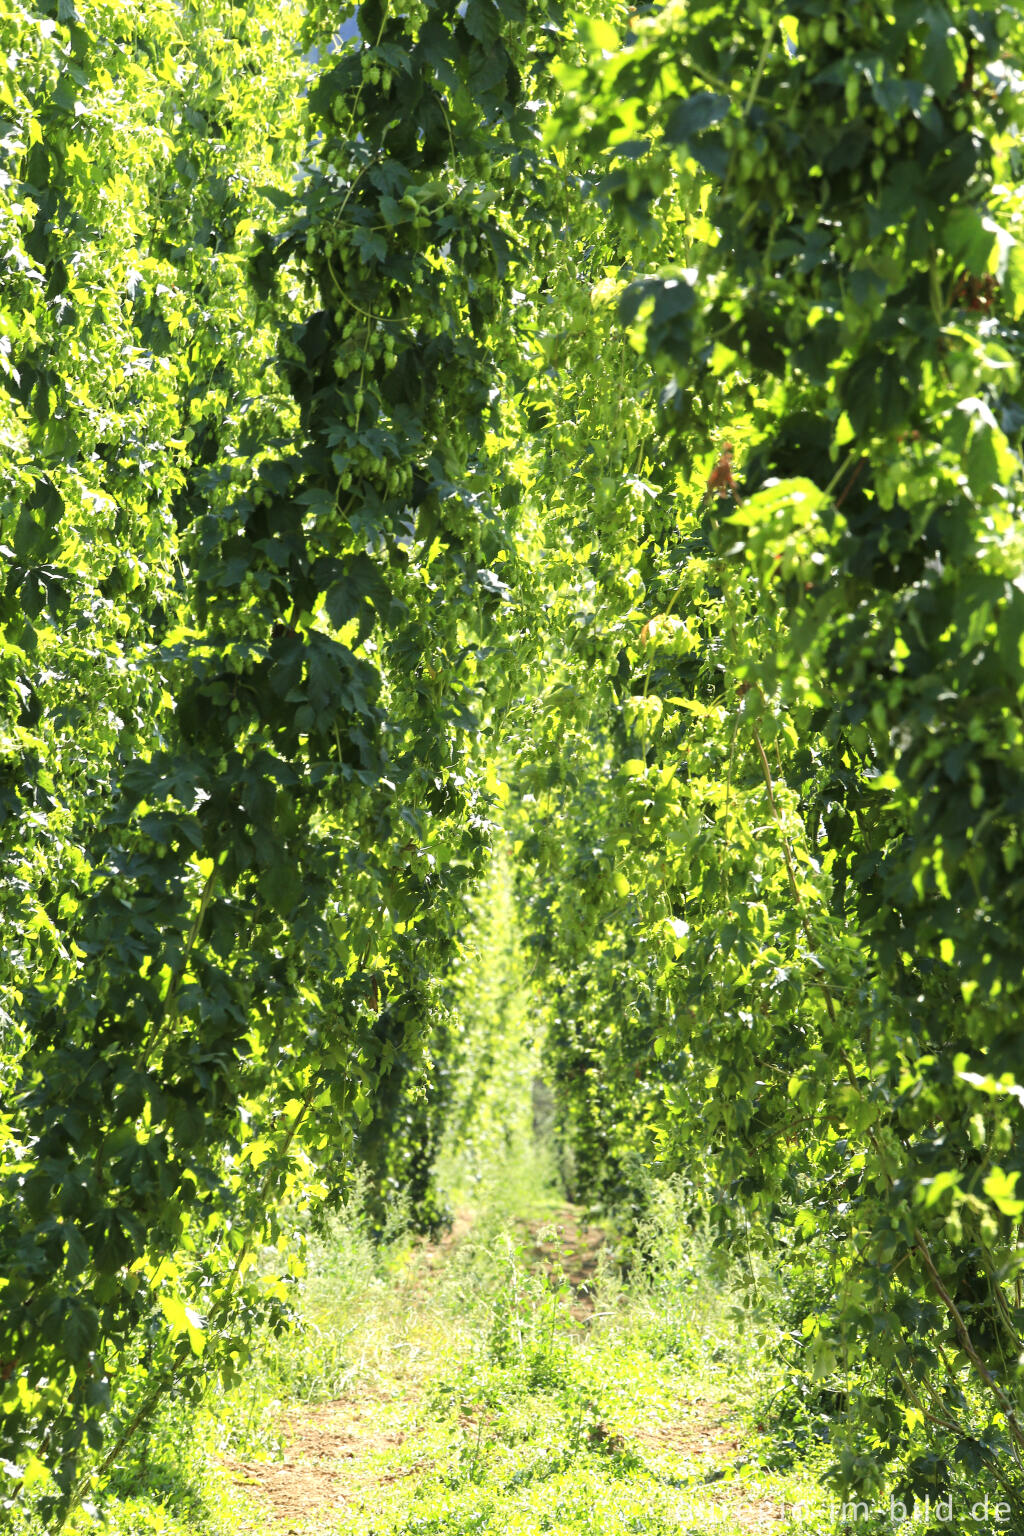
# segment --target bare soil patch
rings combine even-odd
[[[637,1438],[642,1445],[656,1451],[667,1451],[700,1460],[708,1459],[716,1461],[735,1456],[740,1449],[740,1441],[736,1434],[736,1424],[722,1404],[712,1403],[702,1399],[695,1399],[686,1405],[686,1416],[679,1423],[656,1425],[638,1430]]]
[[[679,1404],[681,1411],[676,1422],[651,1425],[637,1430],[634,1437],[652,1470],[686,1491],[683,1498],[692,1510],[710,1506],[730,1515],[744,1531],[758,1532],[772,1530],[786,1517],[778,1501],[754,1492],[739,1479],[731,1477],[742,1449],[742,1429],[728,1404],[695,1397]]]
[[[423,1469],[422,1460],[400,1468],[381,1466],[381,1460],[402,1447],[417,1431],[387,1428],[381,1421],[381,1400],[345,1398],[321,1404],[297,1406],[284,1411],[277,1420],[284,1437],[284,1453],[276,1462],[232,1461],[225,1463],[236,1484],[251,1491],[263,1510],[281,1524],[280,1536],[297,1536],[371,1487],[389,1483]]]
[[[542,1271],[555,1286],[567,1282],[573,1294],[572,1313],[578,1320],[589,1316],[594,1311],[596,1283],[601,1253],[608,1243],[607,1235],[602,1228],[581,1222],[581,1212],[567,1205],[553,1217],[545,1219],[522,1219],[516,1224],[530,1243],[527,1251],[536,1268]]]

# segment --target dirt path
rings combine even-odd
[[[365,1394],[314,1405],[299,1405],[283,1410],[278,1421],[285,1453],[275,1461],[230,1461],[225,1464],[236,1486],[250,1494],[256,1507],[272,1520],[275,1536],[296,1536],[327,1523],[347,1506],[379,1487],[424,1469],[415,1464],[399,1469],[386,1465],[411,1437],[404,1426],[389,1423],[389,1399]]]
[[[523,1235],[527,1254],[534,1267],[544,1273],[552,1284],[568,1283],[573,1299],[571,1310],[576,1320],[582,1320],[594,1312],[597,1277],[601,1252],[607,1245],[607,1235],[601,1228],[581,1223],[581,1212],[568,1205],[552,1219],[519,1219],[517,1226]]]
[[[503,1451],[501,1412],[466,1404],[444,1417],[431,1397],[432,1371],[405,1372],[332,1401],[283,1408],[275,1420],[283,1451],[274,1459],[224,1462],[225,1469],[244,1499],[248,1519],[245,1530],[257,1536],[330,1536],[335,1531],[391,1530],[391,1525],[376,1526],[376,1514],[393,1500],[397,1483],[417,1478],[436,1486],[469,1460]],[[721,1401],[696,1393],[674,1393],[645,1416],[644,1426],[610,1429],[600,1418],[587,1421],[583,1441],[587,1450],[621,1462],[662,1490],[677,1490],[681,1507],[695,1496],[733,1523],[713,1527],[719,1531],[760,1532],[779,1528],[778,1504],[745,1487],[734,1475],[741,1456],[742,1431],[735,1413]],[[568,1286],[568,1310],[582,1340],[590,1340],[597,1277],[606,1235],[600,1228],[586,1224],[580,1211],[568,1206],[550,1219],[522,1219],[516,1224],[525,1260],[557,1286]],[[411,1291],[417,1306],[428,1304],[432,1281],[466,1236],[471,1223],[462,1212],[455,1229],[440,1242],[420,1250],[421,1268]],[[599,1339],[585,1347],[600,1349]]]

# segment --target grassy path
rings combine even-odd
[[[255,1411],[218,1457],[224,1508],[234,1530],[255,1536],[410,1536],[414,1533],[559,1532],[566,1536],[675,1533],[822,1532],[822,1522],[790,1517],[793,1505],[819,1497],[809,1477],[768,1471],[762,1440],[750,1422],[748,1369],[724,1315],[724,1297],[694,1288],[666,1306],[664,1297],[629,1295],[619,1285],[601,1232],[582,1223],[580,1211],[566,1207],[501,1226],[461,1218],[453,1236],[436,1246],[405,1245],[374,1278],[327,1267],[311,1287],[306,1328],[268,1363],[271,1391],[254,1395]]]

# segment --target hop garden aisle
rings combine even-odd
[[[410,1235],[403,1203],[383,1208],[365,1183],[323,1233],[310,1242],[292,1330],[261,1339],[240,1383],[223,1392],[212,1378],[200,1413],[169,1403],[134,1459],[127,1459],[104,1511],[118,1536],[460,1536],[552,1532],[567,1536],[829,1533],[835,1527],[813,1475],[821,1423],[803,1409],[785,1370],[786,1299],[771,1261],[749,1251],[740,1267],[717,1256],[695,1198],[677,1181],[649,1185],[645,1214],[633,1231],[598,1225],[564,1195],[574,1173],[554,1151],[545,1110],[536,1000],[519,931],[510,864],[499,857],[473,901],[473,931],[451,983],[460,1059],[435,1177],[455,1211],[433,1242]],[[268,1249],[260,1260],[267,1281],[286,1260]]]
[[[502,1532],[615,1533],[792,1531],[812,1528],[792,1508],[821,1498],[806,1474],[772,1472],[770,1448],[751,1415],[762,1387],[724,1292],[694,1274],[670,1276],[656,1266],[630,1291],[618,1280],[611,1244],[575,1207],[536,1202],[525,1216],[510,1220],[501,1209],[459,1214],[454,1234],[435,1245],[400,1242],[376,1257],[352,1229],[340,1229],[324,1248],[301,1332],[269,1357],[252,1388],[249,1410],[205,1475],[207,1507],[247,1536]]]

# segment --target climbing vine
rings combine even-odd
[[[985,1470],[1018,1502],[1024,1433],[1019,1227],[1022,635],[1020,508],[1022,252],[1020,18],[1008,4],[684,5],[577,17],[525,0],[366,2],[343,22],[327,9],[195,4],[129,17],[121,6],[16,5],[0,82],[2,303],[3,915],[12,939],[0,972],[0,1407],[11,1500],[41,1495],[57,1529],[169,1391],[190,1392],[211,1368],[232,1379],[256,1325],[283,1319],[289,1280],[256,1261],[261,1244],[294,1254],[282,1207],[323,1210],[364,1164],[380,1222],[395,1191],[412,1190],[421,1226],[441,1221],[432,1163],[487,1065],[468,1048],[447,972],[498,823],[513,858],[572,1192],[638,1219],[652,1175],[685,1167],[727,1235],[756,1218],[792,1260],[792,1355],[834,1405],[835,1475],[848,1486],[920,1496]]]
[[[26,433],[24,481],[41,486],[17,533],[14,560],[56,530],[69,553],[80,535],[36,465],[51,442],[78,455],[63,391],[96,345],[147,388],[138,406],[144,449],[123,446],[123,398],[94,408],[104,439],[84,443],[83,504],[114,519],[135,562],[153,542],[134,630],[110,650],[133,716],[124,722],[108,700],[82,737],[58,697],[42,697],[28,723],[51,748],[72,846],[39,855],[55,959],[10,973],[13,1046],[5,1060],[3,1434],[17,1492],[45,1484],[58,1524],[84,1495],[88,1478],[112,1462],[170,1387],[183,1393],[214,1367],[230,1379],[254,1325],[286,1300],[284,1280],[258,1272],[256,1246],[279,1237],[281,1198],[328,1199],[361,1154],[389,1178],[403,1140],[393,1095],[432,1037],[432,988],[451,946],[462,887],[481,865],[487,797],[477,745],[487,712],[502,705],[528,643],[510,590],[516,576],[514,479],[497,495],[505,369],[519,354],[502,289],[515,277],[533,291],[543,239],[553,240],[534,114],[516,106],[544,82],[553,45],[547,13],[477,1],[393,15],[370,3],[358,11],[358,39],[335,52],[332,19],[307,15],[283,48],[257,14],[159,16],[151,37],[98,9],[83,20],[26,9],[20,25],[40,80],[13,102],[26,179],[10,217],[41,220],[46,239],[23,253],[13,279],[37,296],[43,358],[34,332],[11,338],[11,430]],[[65,572],[47,567],[14,586],[16,642]],[[14,807],[30,823],[50,781],[15,777]],[[539,210],[536,238],[515,240],[506,229],[516,199]],[[128,134],[152,154],[132,178],[117,159]],[[50,595],[56,614],[85,629],[90,611]],[[40,121],[54,114],[59,129],[40,160]],[[106,595],[143,588],[117,567]],[[95,118],[96,143],[83,153],[76,134]],[[82,313],[68,356],[60,325]],[[322,62],[305,94],[308,43]],[[80,685],[91,705],[97,680],[83,665]],[[84,798],[99,763],[102,795]]]
[[[889,1484],[911,1499],[987,1472],[1019,1502],[1020,1396],[1017,853],[1021,690],[1018,570],[1021,412],[1020,79],[1008,65],[1020,20],[1007,6],[793,8],[784,19],[747,4],[674,7],[635,23],[620,44],[595,27],[593,63],[572,73],[561,138],[604,158],[606,195],[628,223],[666,232],[690,215],[669,259],[623,283],[619,315],[664,384],[652,425],[681,469],[677,536],[654,555],[638,612],[619,614],[622,732],[637,745],[605,766],[603,801],[563,801],[573,848],[615,829],[621,912],[602,904],[603,954],[575,988],[585,990],[590,1122],[605,1156],[621,1161],[638,1139],[649,1160],[705,1167],[725,1223],[758,1208],[809,1273],[795,1332],[810,1370],[844,1407],[833,1430],[838,1477],[870,1494]],[[635,1024],[609,1041],[598,1021],[627,945]],[[629,1078],[648,1073],[648,1049],[663,1063],[652,1123]]]

